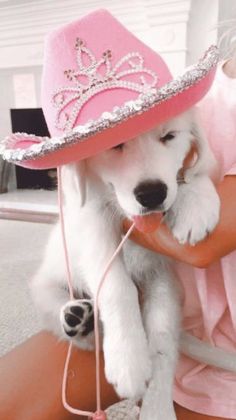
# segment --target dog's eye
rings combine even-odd
[[[168,133],[164,136],[159,139],[164,143],[167,141],[169,141],[173,139],[174,137],[175,139],[175,133],[171,132]]]
[[[122,150],[124,146],[124,143],[120,143],[122,144],[119,144],[116,146],[111,149],[113,150]]]

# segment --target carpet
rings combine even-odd
[[[28,283],[42,260],[43,253],[48,237],[53,226],[48,224],[5,220],[0,220],[0,355],[4,354],[40,330],[40,325],[28,288]]]

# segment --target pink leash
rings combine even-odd
[[[62,401],[65,408],[71,413],[82,416],[87,416],[95,420],[106,420],[107,417],[105,412],[101,408],[101,394],[100,371],[100,361],[99,354],[100,350],[99,333],[98,305],[99,295],[104,282],[114,260],[118,254],[134,228],[135,223],[133,223],[108,262],[106,266],[98,287],[95,298],[94,311],[94,320],[95,342],[96,366],[96,402],[97,408],[95,413],[92,412],[79,410],[72,407],[67,403],[66,396],[66,391],[68,370],[72,349],[72,341],[69,345],[64,368],[62,387]],[[66,240],[65,225],[63,210],[63,196],[61,174],[61,167],[57,167],[58,179],[58,192],[59,214],[64,252],[66,265],[67,279],[69,290],[70,300],[74,299],[71,273],[70,268],[67,244]]]

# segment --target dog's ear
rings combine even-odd
[[[192,143],[195,151],[195,157],[193,165],[185,170],[184,178],[186,182],[190,182],[192,178],[196,175],[201,174],[205,174],[209,175],[214,182],[218,182],[219,174],[218,165],[214,156],[208,144],[208,142],[203,129],[199,123],[197,116],[195,115],[194,121],[192,122],[191,133],[193,137]]]
[[[80,207],[84,206],[86,201],[86,161],[82,161],[80,162],[72,163],[62,166],[62,181],[63,185],[62,185],[65,198],[65,203],[67,203],[67,197],[71,199],[76,200]]]
[[[81,207],[85,205],[86,199],[86,190],[87,192],[86,183],[86,161],[84,160],[80,162],[75,164],[76,165],[75,172],[75,178],[76,190],[80,199],[80,205]]]

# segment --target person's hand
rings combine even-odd
[[[231,59],[227,60],[225,64],[223,66],[223,72],[230,78],[235,79],[236,77],[236,56],[234,55]]]
[[[154,222],[152,228],[150,222],[145,225],[145,221],[144,219],[142,229],[140,225],[138,230],[136,227],[132,232],[130,238],[140,245],[149,249],[152,251],[160,253],[181,261],[187,262],[198,267],[199,263],[198,246],[193,247],[189,245],[183,245],[179,244],[177,240],[173,237],[170,231],[167,226],[163,223],[159,223],[157,229],[151,229],[154,228]],[[132,224],[131,220],[125,219],[123,223],[123,227],[125,232],[127,231]]]
[[[236,176],[226,176],[219,186],[218,191],[221,202],[221,213],[219,223],[214,231],[206,238],[194,246],[179,244],[172,235],[166,225],[158,220],[157,228],[155,230],[155,218],[153,218],[146,230],[144,222],[142,229],[139,225],[140,230],[134,229],[130,238],[140,245],[145,247],[151,250],[168,256],[180,261],[182,261],[197,267],[203,268],[236,249]],[[124,232],[133,223],[126,219],[124,222]]]

